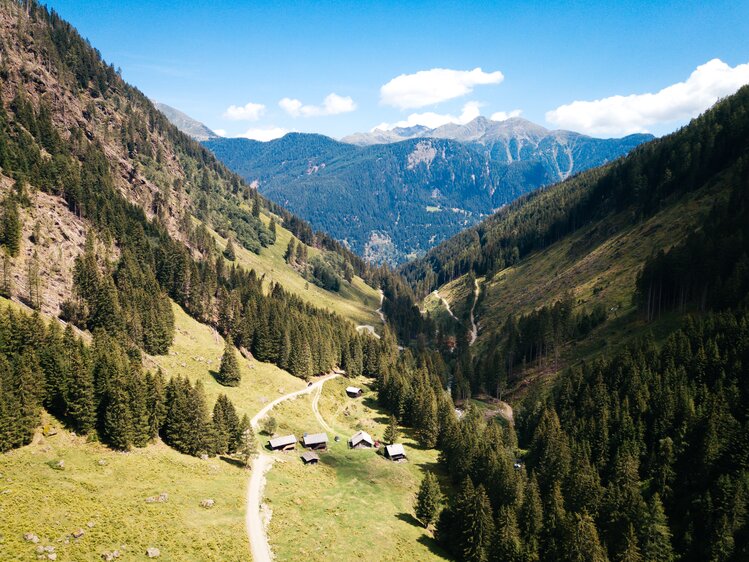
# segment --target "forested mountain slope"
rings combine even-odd
[[[614,159],[652,137],[645,135],[635,135],[621,139],[594,139],[568,132],[551,132],[533,125],[532,134],[523,127],[504,129],[483,139],[423,138],[415,137],[388,144],[356,146],[318,135],[292,133],[268,143],[242,139],[215,139],[203,143],[224,162],[248,181],[255,183],[263,194],[299,214],[370,260],[396,263],[418,255],[526,192]]]

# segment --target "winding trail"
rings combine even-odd
[[[471,338],[469,343],[469,347],[473,345],[477,339],[478,335],[478,327],[475,321],[474,314],[475,309],[479,296],[480,292],[480,288],[477,278],[474,281],[475,286],[474,293],[474,299],[473,304],[471,308],[470,314],[471,330]]]
[[[366,330],[373,336],[378,339],[381,337],[376,331],[374,326],[370,325],[357,325],[356,328],[359,331]],[[380,289],[380,307],[375,311],[378,315],[384,325],[386,321],[384,314],[382,311],[382,305],[384,301],[384,292]]]
[[[252,557],[255,562],[269,562],[273,559],[262,517],[262,498],[265,485],[265,475],[272,466],[274,459],[261,448],[261,453],[252,461],[251,474],[248,482],[247,497],[246,528],[250,543]],[[325,427],[332,432],[322,418],[317,407],[323,384],[327,381],[341,375],[333,374],[325,377],[300,390],[282,396],[274,400],[262,408],[250,421],[253,430],[258,430],[260,420],[266,416],[275,406],[284,401],[317,391],[313,401],[313,410],[318,420]]]
[[[442,302],[451,318],[453,318],[455,321],[460,322],[458,318],[454,315],[447,300],[439,294],[438,290],[434,290],[434,295]]]

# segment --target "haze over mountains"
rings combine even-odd
[[[612,161],[654,137],[642,134],[616,139],[598,139],[568,131],[550,131],[525,119],[515,118],[500,122],[479,117],[465,125],[450,124],[434,129],[419,127],[355,134],[338,141],[320,135],[296,133],[266,143],[240,138],[214,138],[203,143],[232,169],[258,188],[263,195],[299,214],[315,226],[328,232],[371,261],[397,263],[418,255],[527,192],[565,179],[581,171]]]
[[[217,134],[202,123],[194,119],[181,111],[161,102],[153,101],[154,106],[166,116],[172,124],[176,126],[181,131],[196,140],[201,142],[212,139],[219,138]]]

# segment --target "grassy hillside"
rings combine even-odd
[[[247,476],[244,470],[218,459],[202,460],[178,453],[160,443],[126,453],[116,452],[97,443],[90,443],[65,431],[54,419],[46,418],[49,436],[39,433],[31,445],[0,455],[0,472],[2,479],[0,498],[0,559],[7,561],[34,560],[38,546],[53,546],[60,560],[99,560],[103,553],[120,550],[124,559],[145,559],[146,548],[155,547],[161,550],[160,560],[175,561],[192,560],[238,561],[247,559],[248,544],[244,527],[244,488]],[[168,493],[168,501],[161,503],[147,503],[146,498]],[[23,539],[25,533],[34,533],[41,539],[37,545]],[[209,510],[199,506],[202,499],[213,499],[216,505]],[[77,539],[71,535],[81,528],[85,534]],[[64,461],[64,471],[53,467],[60,461]]]
[[[409,435],[402,438],[409,460],[405,463],[393,463],[371,450],[349,450],[346,439],[361,428],[381,440],[388,420],[386,413],[376,406],[375,396],[364,379],[353,382],[365,389],[364,397],[352,400],[345,395],[345,387],[353,383],[346,379],[336,379],[325,383],[319,402],[321,416],[336,432],[329,435],[330,443],[329,451],[321,454],[321,462],[316,466],[304,466],[299,457],[301,450],[276,455],[279,460],[269,474],[266,492],[267,504],[272,514],[269,533],[272,548],[280,560],[339,560],[348,559],[379,560],[442,560],[446,556],[413,516],[413,500],[425,470],[436,470],[437,450],[422,450]],[[279,422],[278,434],[322,431],[311,409],[312,396],[306,396],[280,406],[273,414]],[[340,443],[333,442],[334,435],[340,436]]]

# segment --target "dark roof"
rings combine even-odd
[[[297,438],[293,435],[284,436],[269,440],[269,443],[272,448],[284,447],[293,444],[297,443]]]
[[[312,452],[306,452],[300,457],[305,461],[303,462],[308,463],[312,461],[319,461],[319,457],[316,453]]]
[[[328,441],[328,437],[326,433],[319,433],[315,434],[308,434],[303,437],[303,442],[304,446],[310,446],[329,442]]]

